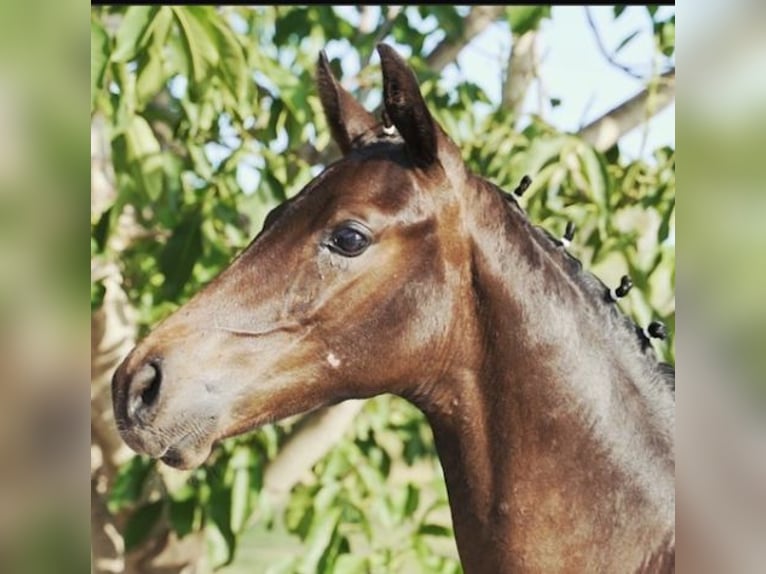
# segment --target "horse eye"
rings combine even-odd
[[[370,238],[363,232],[355,227],[346,225],[335,230],[329,238],[328,247],[343,256],[352,257],[359,255],[370,245]]]

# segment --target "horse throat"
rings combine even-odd
[[[546,250],[530,236],[525,218],[515,218],[474,225],[471,283],[472,313],[455,319],[462,334],[450,356],[455,358],[434,399],[418,401],[430,421],[446,478],[457,541],[466,572],[546,571],[641,571],[657,562],[674,544],[674,459],[672,439],[672,398],[638,379],[645,375],[642,363],[611,341],[589,303]],[[491,206],[484,206],[481,213],[492,213]]]

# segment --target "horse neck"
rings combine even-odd
[[[666,543],[674,521],[673,400],[626,332],[609,333],[597,303],[567,274],[554,249],[544,243],[517,206],[505,206],[500,194],[483,192],[472,202],[470,292],[463,295],[474,304],[454,317],[453,364],[436,392],[418,402],[430,420],[446,478],[461,557],[471,570],[499,569],[554,571],[565,555],[567,569],[576,566],[575,555],[582,557],[583,571],[610,569],[603,552],[620,557],[619,570],[629,563],[646,564],[654,550]],[[559,550],[545,554],[546,540]],[[585,546],[596,543],[600,546],[589,553]]]

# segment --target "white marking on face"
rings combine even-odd
[[[327,356],[327,361],[329,365],[333,368],[337,369],[340,365],[341,361],[333,352],[329,352]]]

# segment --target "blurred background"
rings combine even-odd
[[[85,123],[89,96],[87,62],[89,50],[86,7],[79,10],[69,1],[49,6],[36,3],[0,2],[0,572],[86,572],[89,564],[88,494],[86,466],[88,462],[88,325],[84,298],[86,262],[84,251],[86,204],[89,192],[89,173],[85,161],[88,145]]]
[[[390,397],[357,402],[271,426],[221,445],[203,469],[180,473],[134,455],[120,443],[112,423],[108,383],[113,367],[150,326],[176,308],[223,267],[256,234],[268,209],[296,192],[337,155],[321,115],[312,80],[318,49],[326,49],[339,79],[372,110],[380,103],[380,70],[373,46],[382,39],[398,48],[416,70],[430,108],[459,145],[470,167],[510,191],[526,173],[534,182],[521,201],[534,221],[559,235],[569,219],[578,225],[572,252],[608,284],[627,271],[638,285],[620,306],[642,325],[655,318],[667,323],[672,338],[654,346],[666,361],[682,356],[677,376],[679,572],[760,572],[766,560],[766,441],[763,370],[765,334],[763,192],[764,188],[764,10],[750,2],[681,4],[682,112],[675,121],[675,7],[255,7],[94,7],[90,9],[90,84],[82,64],[88,50],[84,16],[66,2],[52,7],[0,3],[0,262],[0,405],[0,572],[85,572],[147,572],[452,572],[459,571],[441,474],[427,427],[412,406]],[[684,150],[681,175],[685,185],[681,338],[675,340],[675,125]],[[84,317],[80,235],[88,176],[90,181],[90,340]],[[90,102],[90,170],[77,162],[88,144],[75,112]],[[85,489],[86,420],[90,420],[90,491]],[[90,355],[90,395],[83,388]]]

